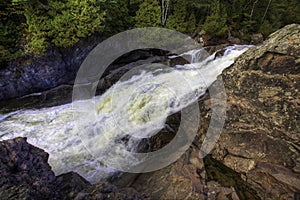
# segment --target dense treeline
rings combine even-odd
[[[299,0],[1,0],[0,7],[0,23],[1,27],[0,32],[0,61],[12,59],[25,53],[32,53],[38,55],[44,54],[50,43],[60,47],[65,47],[72,46],[81,39],[92,35],[98,32],[104,33],[107,36],[131,28],[153,26],[170,28],[185,33],[192,34],[201,30],[218,37],[227,37],[228,34],[245,40],[249,40],[251,34],[259,32],[266,36],[275,30],[287,24],[300,22],[300,16],[298,13],[300,9],[300,4]]]

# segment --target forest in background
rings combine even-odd
[[[191,35],[203,30],[215,37],[226,37],[230,35],[249,42],[252,33],[262,33],[265,37],[274,31],[288,24],[300,22],[300,4],[299,0],[1,0],[0,5],[0,62],[9,61],[25,54],[43,55],[50,44],[64,48],[69,47],[77,43],[80,39],[88,37],[94,34],[100,33],[107,37],[125,30],[138,27],[163,27],[175,30]]]

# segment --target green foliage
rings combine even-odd
[[[136,27],[159,27],[161,24],[161,9],[159,4],[157,0],[144,0],[139,6],[139,8],[137,12],[136,11],[136,16],[134,17],[136,25]]]
[[[207,33],[218,36],[226,36],[229,29],[227,25],[227,13],[224,6],[220,1],[221,0],[213,0],[212,3],[211,13],[206,19],[203,25],[203,28]]]
[[[196,19],[194,13],[189,13],[187,9],[188,9],[188,5],[186,0],[178,0],[173,2],[173,10],[171,10],[171,14],[169,16],[167,20],[166,28],[172,29],[180,32],[187,33],[192,33],[195,31],[196,23]]]
[[[8,0],[4,0],[0,2],[0,63],[1,63],[8,60],[14,59],[22,54],[21,53],[19,46],[22,34],[22,24],[23,20],[19,13],[20,13],[20,7],[18,6],[12,6],[10,1]]]
[[[35,54],[44,54],[48,46],[49,42],[51,42],[59,47],[68,47],[73,45],[82,38],[89,36],[95,32],[104,30],[103,22],[105,14],[105,12],[100,10],[100,5],[101,1],[97,0],[69,0],[66,2],[52,0],[48,2],[49,4],[47,9],[41,8],[31,4],[26,4],[24,15],[25,15],[28,27],[28,44],[26,50]]]
[[[82,38],[89,36],[93,33],[97,31],[103,31],[104,29],[103,23],[102,23],[105,13],[100,11],[100,1],[94,0],[71,0],[66,4],[64,4],[65,9],[61,3],[53,2],[52,6],[56,14],[50,24],[51,28],[48,37],[53,38],[52,41],[55,45],[64,47],[71,46]]]
[[[161,0],[46,0],[0,0],[0,62],[14,59],[26,51],[36,55],[40,55],[45,53],[50,43],[60,47],[68,47],[73,45],[81,39],[90,36],[100,31],[106,37],[134,27],[160,27],[162,23],[162,16]],[[228,31],[234,36],[248,41],[252,33],[261,32],[264,36],[268,36],[272,32],[290,23],[300,23],[300,17],[299,13],[300,7],[299,0],[256,0],[170,0],[170,5],[167,16],[165,26],[171,29],[190,34],[196,31],[205,30],[210,34],[220,37],[227,37]],[[153,33],[154,37],[158,33]]]
[[[188,4],[188,8],[187,12],[190,13],[194,13],[196,20],[196,24],[198,25],[203,24],[206,18],[209,14],[210,9],[211,5],[211,0],[187,0]]]
[[[110,35],[118,33],[123,31],[126,30],[134,25],[134,21],[133,16],[130,15],[129,5],[127,1],[123,0],[106,0],[101,6],[105,9],[106,13],[104,20],[105,32],[105,34]]]
[[[299,15],[300,5],[299,0],[290,0],[292,1],[287,1],[287,5],[285,9],[284,10],[286,14],[285,16],[283,13],[282,18],[282,22],[283,24],[296,23],[300,23],[300,13]]]
[[[188,21],[186,29],[186,33],[194,33],[196,29],[197,24],[196,23],[196,18],[194,13],[191,13],[189,17],[188,16]]]
[[[259,32],[262,33],[265,37],[267,36],[273,32],[274,30],[272,26],[268,20],[265,20],[261,26],[260,25]]]
[[[13,5],[16,5],[28,2],[27,0],[13,0],[11,1]]]
[[[34,53],[38,55],[44,54],[47,48],[48,44],[46,40],[47,33],[44,24],[46,24],[47,20],[47,18],[46,11],[35,8],[34,5],[28,4],[25,5],[25,8],[24,15],[26,19],[27,31],[26,29],[27,34],[27,38],[26,51]]]

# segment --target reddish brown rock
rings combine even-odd
[[[299,171],[300,161],[299,153],[300,149],[299,143],[300,139],[300,99],[299,91],[300,85],[300,72],[299,68],[300,46],[300,25],[294,24],[285,27],[271,35],[262,45],[253,47],[238,58],[234,65],[225,70],[220,77],[224,81],[227,97],[227,119],[220,138],[212,154],[214,158],[239,174],[250,186],[258,195],[262,199],[293,199],[296,192],[300,190],[300,175]],[[203,117],[200,126],[200,132],[205,134],[209,117],[208,113],[210,100],[206,99],[201,107]]]

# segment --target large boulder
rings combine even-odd
[[[119,188],[107,182],[103,182],[93,185],[76,173],[72,172],[55,177],[55,175],[48,163],[48,153],[26,142],[26,138],[17,138],[10,140],[0,141],[0,200],[29,199],[93,199],[97,200],[104,199],[149,199],[146,195],[137,193],[133,188]]]
[[[1,199],[50,199],[55,197],[54,187],[55,177],[54,173],[51,169],[47,162],[48,158],[48,154],[42,150],[31,145],[26,142],[26,138],[17,138],[17,139],[0,142],[0,195]]]
[[[219,78],[223,80],[226,89],[227,99],[227,119],[220,138],[215,148],[212,153],[212,157],[226,166],[238,173],[242,179],[248,183],[261,199],[293,199],[296,192],[300,190],[300,148],[299,144],[300,138],[300,102],[299,98],[300,80],[300,25],[296,24],[292,24],[287,26],[271,35],[262,45],[252,47],[241,56],[237,60],[234,65],[225,70]],[[202,118],[200,126],[200,132],[205,134],[209,120],[208,112],[210,103],[215,99],[206,98],[201,103]]]
[[[39,92],[73,81],[82,62],[88,54],[103,37],[99,36],[97,37],[91,37],[81,41],[72,47],[64,49],[58,48],[54,46],[50,46],[46,54],[42,56],[27,55],[9,63],[8,66],[2,66],[0,73],[0,100],[9,99],[26,95],[35,92]]]

